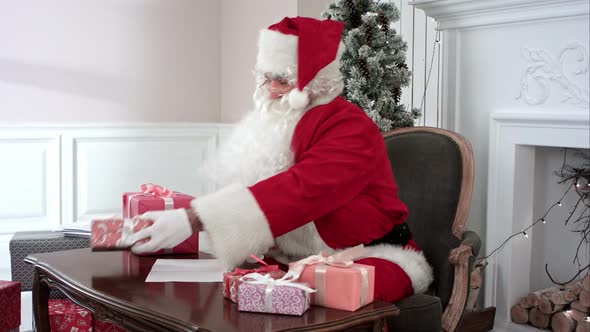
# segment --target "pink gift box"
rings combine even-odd
[[[238,311],[244,311],[280,314],[301,316],[310,306],[309,294],[304,290],[298,288],[286,286],[276,286],[267,294],[266,289],[268,285],[260,284],[251,284],[247,282],[243,282],[239,285],[238,292]]]
[[[93,219],[91,225],[91,236],[90,245],[93,250],[120,250],[127,249],[134,244],[127,241],[128,236],[143,229],[152,225],[153,221],[152,220],[136,218],[131,219],[111,218],[106,219]]]
[[[223,296],[228,299],[238,304],[238,293],[239,287],[242,282],[240,278],[245,275],[251,273],[269,274],[273,279],[278,279],[284,276],[285,272],[278,269],[278,265],[272,265],[254,269],[250,269],[248,270],[236,268],[234,271],[230,272],[224,273],[223,288]]]
[[[324,264],[307,265],[297,281],[309,284],[311,288],[317,289],[316,293],[311,294],[311,304],[320,306],[349,311],[354,311],[369,303],[373,302],[374,296],[374,279],[375,275],[374,266],[359,264],[354,263],[348,267],[337,267]]]
[[[123,194],[123,218],[130,218],[144,213],[150,211],[169,210],[167,209],[191,208],[190,204],[194,197],[189,195],[175,192],[171,193],[169,197],[164,197],[141,192],[127,192]]]
[[[157,185],[141,185],[142,192],[127,192],[123,194],[123,209],[122,213],[124,218],[131,218],[142,214],[149,211],[158,211],[172,209],[178,209],[182,208],[186,209],[191,208],[191,201],[195,198],[192,196],[172,191]],[[197,231],[187,239],[173,248],[161,250],[150,254],[171,254],[198,253],[199,249],[199,235]]]

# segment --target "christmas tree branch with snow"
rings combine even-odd
[[[380,2],[375,0],[336,0],[322,15],[323,17],[341,21],[345,23],[345,28],[343,33],[346,50],[342,57],[341,70],[343,74],[345,83],[344,97],[364,110],[375,122],[383,133],[396,128],[413,126],[415,121],[421,114],[419,109],[407,110],[405,105],[400,104],[401,94],[401,89],[410,83],[411,74],[406,64],[406,53],[407,45],[391,25],[399,20],[399,10],[391,3]]]

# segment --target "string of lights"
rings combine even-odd
[[[572,189],[578,194],[579,198],[564,221],[566,227],[570,221],[579,227],[572,232],[579,233],[581,237],[576,250],[573,262],[578,264],[579,271],[569,280],[564,282],[557,282],[551,275],[548,268],[548,264],[545,265],[545,271],[553,283],[563,285],[572,281],[585,271],[590,274],[590,264],[583,266],[579,258],[579,254],[583,244],[590,242],[590,201],[590,155],[579,153],[587,162],[580,168],[572,167],[566,164],[567,160],[567,153],[568,149],[564,149],[564,154],[563,163],[559,171],[553,173],[561,178],[560,184],[567,183],[572,183],[567,188],[559,199],[547,209],[543,216],[535,220],[529,225],[523,229],[514,233],[504,240],[501,244],[491,251],[485,256],[477,258],[477,262],[483,265],[487,265],[487,260],[501,250],[513,239],[519,236],[528,237],[531,229],[540,223],[545,225],[548,221],[548,216],[553,209],[557,207],[561,207],[564,199]],[[580,212],[578,217],[572,221],[572,218],[580,205],[581,204],[587,205]]]

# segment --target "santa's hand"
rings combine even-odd
[[[137,232],[129,236],[129,242],[137,244],[132,246],[131,251],[136,254],[149,253],[157,251],[161,249],[171,248],[179,244],[191,236],[193,232],[185,209],[176,209],[172,210],[147,212],[140,216],[140,218],[153,220],[153,225]],[[149,241],[143,243],[136,243],[136,242],[146,239]]]

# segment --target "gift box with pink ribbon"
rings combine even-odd
[[[195,197],[174,191],[156,184],[147,183],[141,185],[141,192],[127,192],[123,194],[123,209],[122,213],[124,218],[131,218],[142,214],[149,211],[157,211],[182,208],[187,209],[191,207],[190,203]],[[151,254],[171,254],[194,253],[198,253],[199,247],[199,234],[195,233],[187,239],[173,248],[160,250]]]
[[[98,219],[92,220],[91,227],[91,234],[90,245],[92,249],[96,251],[101,250],[124,250],[134,245],[127,240],[130,235],[152,225],[154,221],[146,219],[142,219],[138,217],[130,219],[130,218],[123,219],[114,217],[116,218]]]
[[[310,304],[309,294],[316,291],[306,285],[308,284],[293,281],[293,279],[286,279],[283,277],[279,279],[274,279],[268,274],[263,275],[259,273],[251,273],[242,277],[238,290],[238,310],[243,311],[278,314],[291,315],[301,315],[309,308]]]
[[[247,269],[235,268],[233,271],[224,273],[223,284],[223,296],[228,299],[238,304],[238,290],[241,283],[242,283],[241,278],[246,275],[252,273],[267,274],[274,279],[278,279],[284,276],[285,272],[279,269],[278,265],[269,265],[265,262],[258,259],[258,262],[265,266],[255,269]]]
[[[373,302],[374,294],[374,280],[375,276],[374,266],[353,263],[355,259],[362,257],[365,251],[364,246],[360,245],[342,251],[330,256],[323,253],[311,256],[296,262],[289,264],[289,271],[286,276],[295,278],[300,282],[306,283],[317,290],[311,297],[311,304],[342,310],[354,311],[369,303]]]

